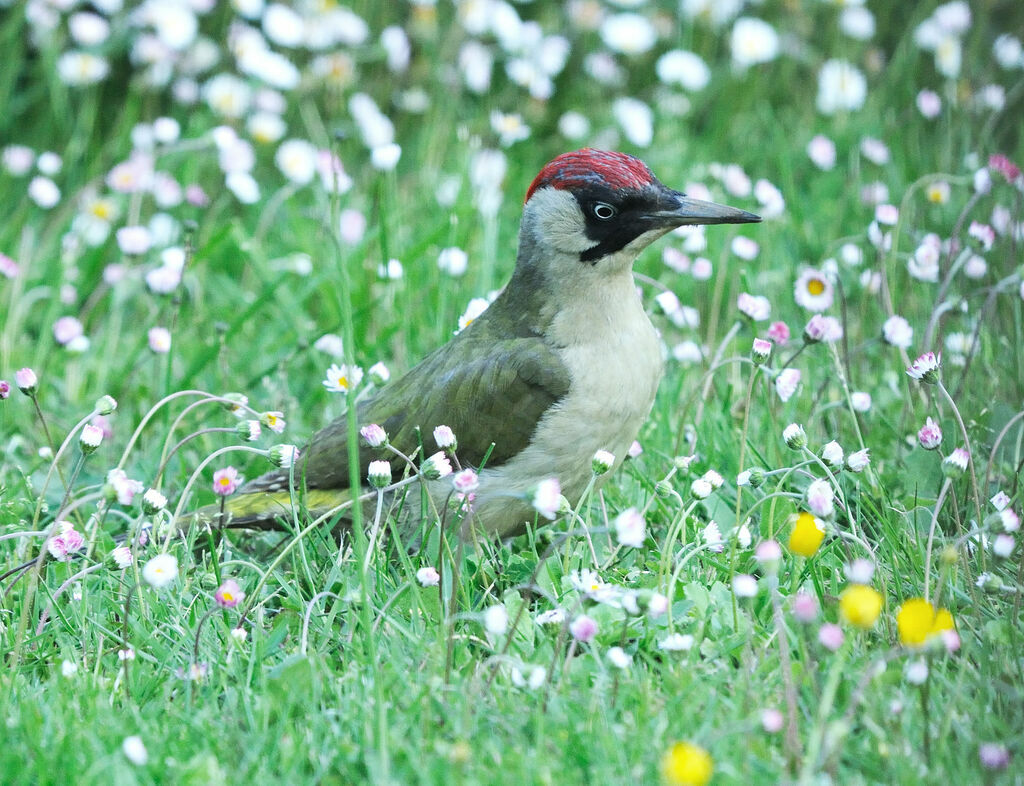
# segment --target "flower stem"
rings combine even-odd
[[[798,714],[797,699],[790,660],[789,645],[785,627],[780,594],[776,579],[773,583],[771,590],[771,597],[776,635],[779,651],[780,667],[782,674],[787,709],[786,744],[791,770],[795,768],[797,761],[800,757],[800,742],[797,726],[797,718]]]
[[[938,515],[951,485],[950,479],[946,478],[941,488],[932,514],[927,542],[925,560],[924,595],[925,601],[929,600],[929,590],[931,566],[931,557],[934,537]]]
[[[973,452],[967,430],[959,410],[951,396],[940,379],[936,382],[938,388],[945,398],[952,411],[960,429],[968,455],[968,466],[970,475],[973,499],[975,505],[978,525],[982,524],[982,510],[980,502],[980,497]]]
[[[818,714],[801,770],[799,781],[800,786],[805,786],[812,783],[827,729],[827,722],[832,709],[851,645],[849,637],[836,654],[827,678],[821,697]]]

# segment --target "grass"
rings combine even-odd
[[[989,499],[1002,490],[1020,512],[1024,360],[1019,235],[997,234],[981,279],[954,272],[945,287],[909,276],[907,262],[928,231],[981,251],[968,228],[1002,208],[1021,225],[1021,191],[994,170],[991,193],[974,194],[973,175],[996,152],[1021,162],[1022,71],[1001,68],[991,56],[995,37],[1024,27],[1014,4],[974,5],[959,77],[943,79],[912,36],[932,7],[873,7],[878,34],[868,43],[839,35],[834,7],[769,3],[748,9],[786,36],[779,59],[741,72],[729,64],[729,31],[685,19],[672,2],[640,13],[659,16],[663,37],[650,54],[618,55],[623,81],[611,88],[590,78],[585,57],[604,46],[556,4],[515,6],[572,45],[549,101],[531,99],[505,76],[501,47],[490,91],[477,96],[450,74],[467,35],[444,3],[432,12],[354,4],[373,31],[368,43],[349,47],[359,79],[341,86],[310,78],[286,95],[287,134],[336,151],[354,183],[344,196],[288,183],[274,165],[275,144],[255,144],[259,201],[245,206],[226,188],[207,132],[225,122],[204,103],[186,107],[148,83],[126,53],[138,33],[119,12],[107,45],[112,74],[96,86],[67,86],[53,65],[68,45],[64,31],[33,37],[21,5],[0,20],[13,67],[0,76],[0,139],[62,154],[59,204],[45,211],[25,197],[29,178],[0,170],[0,248],[21,270],[0,280],[0,379],[27,365],[39,375],[38,393],[0,401],[0,539],[0,560],[0,691],[6,723],[0,763],[4,783],[354,783],[655,783],[670,744],[687,739],[711,752],[715,783],[1022,782],[1021,548],[1001,558],[991,548],[1002,526]],[[140,549],[134,567],[118,570],[109,556],[117,537],[148,519],[136,504],[101,506],[100,490],[114,465],[178,502],[191,474],[213,451],[241,445],[223,408],[177,392],[244,393],[256,412],[282,410],[288,426],[282,437],[265,432],[256,447],[303,440],[347,405],[320,384],[331,357],[312,346],[324,332],[343,335],[347,362],[404,370],[451,336],[468,301],[502,285],[512,270],[521,196],[545,160],[586,143],[638,153],[667,185],[707,184],[716,200],[759,211],[756,200],[725,192],[711,165],[733,163],[782,190],[786,211],[758,227],[708,229],[709,281],[670,269],[660,253],[685,241],[671,236],[637,261],[638,281],[668,348],[695,340],[704,356],[695,364],[670,359],[653,411],[639,438],[644,449],[576,512],[589,524],[597,566],[579,524],[564,516],[509,542],[440,547],[436,533],[418,555],[378,548],[362,571],[363,537],[341,556],[329,531],[172,539],[181,575],[161,591],[141,581],[141,569],[164,541]],[[159,264],[159,250],[124,256],[114,238],[74,248],[62,240],[94,194],[110,195],[117,207],[111,230],[170,214],[173,244],[190,249],[182,284],[161,296],[143,278]],[[209,205],[158,207],[151,196],[112,194],[104,179],[132,151],[132,127],[167,114],[180,122],[180,139],[158,150],[157,169],[207,191]],[[805,559],[787,548],[793,514],[805,508],[808,481],[831,476],[817,457],[828,441],[871,452],[868,472],[831,472],[843,508],[819,551]],[[479,150],[497,148],[490,111],[521,112],[532,136],[508,148],[499,211],[482,216],[470,177]],[[832,258],[841,341],[803,346],[799,335],[811,314],[793,301],[798,272]],[[896,611],[926,588],[953,616],[961,647],[949,654],[936,638],[921,652],[901,645]],[[833,56],[858,64],[870,85],[864,108],[830,117],[815,111],[817,68]],[[394,122],[403,157],[393,172],[374,170],[347,99],[365,90]],[[570,582],[571,572],[594,567],[610,585],[668,595],[668,613],[635,615],[587,600]],[[868,557],[885,608],[868,631],[846,623],[839,609],[849,562]],[[749,363],[750,344],[769,324],[743,319],[735,304],[740,291],[765,296],[794,335],[762,368]],[[688,94],[655,81],[656,55],[678,46],[699,53],[712,68],[709,87]],[[633,95],[654,107],[654,140],[642,149],[622,137],[608,96]],[[88,536],[85,553],[32,567],[58,514]],[[212,470],[231,463],[251,479],[270,467],[265,457],[236,451],[216,457],[197,480],[188,509],[213,501]],[[860,193],[878,181],[900,209],[888,251],[867,238],[875,210]],[[105,393],[118,401],[110,435],[86,457],[74,429]],[[407,30],[414,55],[406,72],[389,73],[376,37],[390,23]],[[599,634],[588,644],[533,618],[555,606],[596,619]],[[611,521],[630,506],[644,511],[649,535],[643,549],[618,547]],[[924,350],[943,351],[942,386],[921,385],[903,369]],[[700,313],[698,327],[677,328],[654,303],[663,288]],[[54,341],[53,323],[66,314],[80,318],[90,346],[77,354]],[[835,140],[838,164],[825,172],[809,161],[805,146],[819,132]],[[915,330],[906,351],[884,343],[881,325],[896,312]],[[469,271],[458,278],[437,271],[438,251],[454,245],[468,251]],[[969,442],[974,470],[947,482],[941,457]],[[247,610],[217,608],[213,593],[226,577],[240,581]],[[225,53],[228,5],[204,15],[200,29]],[[561,136],[557,119],[568,109],[584,112],[592,129],[581,141]],[[361,211],[368,229],[356,243],[338,238],[338,211]],[[771,376],[786,365],[803,372],[799,392],[781,402]],[[776,575],[753,558],[756,545],[773,537],[784,546]],[[923,451],[915,435],[929,415],[945,434],[939,452]],[[991,742],[1009,749],[1006,770],[983,768],[978,749]],[[713,468],[726,482],[703,500],[691,496],[691,482]],[[924,87],[943,97],[939,118],[924,119],[913,102]],[[846,638],[834,653],[817,640],[822,623],[840,623]],[[880,166],[863,156],[861,139],[882,138],[891,158]],[[146,332],[155,325],[171,329],[171,352],[150,352]],[[798,594],[814,596],[821,613],[810,623],[793,616]],[[807,451],[788,449],[781,432],[791,422],[806,428]],[[758,241],[758,256],[744,261],[729,250],[737,233]],[[504,605],[510,632],[487,632],[484,610]],[[756,597],[738,597],[731,580],[745,573],[760,578]],[[990,83],[1005,88],[1004,107],[994,111],[978,98]],[[442,571],[442,588],[421,587],[415,571],[430,564]],[[758,466],[768,474],[762,486],[736,486],[736,474]],[[149,761],[132,764],[121,744],[138,734]],[[703,528],[714,519],[726,539],[723,551],[709,550]],[[377,267],[395,257],[405,266],[401,280],[382,280]],[[969,352],[956,352],[946,341],[954,332],[978,336]],[[672,632],[694,637],[683,652],[658,648]],[[451,205],[434,197],[449,176],[461,186]],[[926,187],[939,179],[951,187],[945,203],[930,201]],[[417,88],[430,100],[422,114],[402,109]],[[870,410],[853,412],[849,391],[871,393]],[[765,731],[764,710],[782,710],[783,729]],[[862,250],[861,265],[840,261],[844,243]],[[616,645],[632,659],[624,670],[607,660]],[[863,271],[881,273],[881,289],[863,285]],[[945,277],[957,255],[943,251],[938,268]],[[754,542],[736,542],[745,521]]]

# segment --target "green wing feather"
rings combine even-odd
[[[384,427],[392,444],[408,456],[417,452],[420,438],[428,455],[438,450],[431,433],[437,425],[450,425],[458,439],[458,454],[463,465],[478,466],[494,442],[487,466],[499,466],[527,446],[542,415],[568,392],[570,381],[568,372],[555,350],[537,334],[497,339],[495,325],[486,312],[470,328],[428,356],[412,370],[357,406],[358,425],[377,423]],[[296,478],[303,477],[308,489],[341,489],[349,486],[349,471],[346,416],[341,416],[314,435],[296,465]],[[244,493],[274,491],[287,488],[287,472],[277,470],[254,480],[240,490]],[[379,459],[391,460],[396,476],[405,469],[392,453],[359,445],[360,477],[365,477],[369,461]]]

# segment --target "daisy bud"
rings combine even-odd
[[[638,600],[637,593],[633,591],[625,591],[619,598],[623,610],[630,616],[636,617],[641,616],[642,612]]]
[[[658,592],[647,590],[641,590],[637,593],[636,600],[639,607],[650,615],[656,617],[666,613],[668,611],[669,601],[666,596]]]
[[[842,645],[844,638],[843,630],[838,625],[831,623],[826,623],[819,628],[818,638],[819,642],[827,649],[832,652],[837,651]]]
[[[872,580],[875,568],[874,564],[869,560],[863,558],[859,558],[845,566],[845,574],[849,581],[856,584],[868,584]]]
[[[721,553],[724,549],[724,542],[719,527],[715,521],[711,521],[706,525],[702,531],[701,537],[709,551],[716,553]]]
[[[1001,771],[1007,768],[1010,760],[1010,753],[1006,746],[996,743],[984,743],[979,746],[979,750],[978,754],[980,763],[983,768],[990,771]]]
[[[767,733],[772,734],[780,732],[784,725],[784,715],[778,710],[773,708],[763,709],[761,716],[761,723],[763,730]]]
[[[92,425],[85,425],[80,433],[79,442],[83,454],[88,455],[92,453],[98,448],[102,441],[103,437],[103,432],[99,427]]]
[[[243,394],[234,392],[221,395],[219,398],[223,400],[220,404],[227,410],[240,418],[243,413],[245,408],[248,404],[248,398]]]
[[[1020,519],[1017,513],[1012,508],[1005,508],[998,512],[998,520],[1005,532],[1010,533],[1020,530]]]
[[[817,600],[813,595],[800,591],[792,598],[792,611],[794,616],[798,620],[805,623],[813,622],[817,617],[819,612],[819,608]]]
[[[756,596],[758,591],[757,579],[753,576],[748,574],[739,574],[734,577],[732,584],[734,595],[738,598],[751,598]]]
[[[122,745],[122,751],[125,757],[133,764],[141,767],[146,765],[148,761],[148,753],[141,737],[135,735],[124,738]]]
[[[79,551],[84,545],[84,538],[81,533],[77,532],[71,523],[66,521],[59,522],[60,533],[49,540],[47,544],[48,551],[55,559],[63,561],[70,561],[71,557]]]
[[[990,500],[991,504],[998,510],[1003,510],[1011,503],[1011,499],[1005,492],[1000,490]]]
[[[368,446],[376,448],[386,445],[388,441],[388,436],[383,427],[377,424],[370,424],[360,429],[360,435]]]
[[[632,656],[626,653],[622,647],[614,646],[607,651],[606,657],[611,664],[617,668],[622,669],[628,668],[632,662]]]
[[[532,497],[531,504],[539,514],[550,520],[554,519],[561,507],[561,494],[559,482],[554,478],[549,478],[541,481],[537,486]]]
[[[249,419],[239,421],[235,428],[236,432],[243,441],[248,442],[252,442],[256,440],[260,437],[262,428],[258,420]]]
[[[788,447],[795,450],[799,450],[805,447],[807,443],[807,437],[805,431],[801,424],[792,423],[785,428],[782,435],[784,440]]]
[[[803,332],[803,339],[806,344],[813,344],[821,342],[824,339],[826,330],[822,315],[816,313],[808,322]]]
[[[834,514],[834,491],[830,483],[821,479],[812,482],[807,489],[807,499],[808,509],[817,517],[823,519],[830,519]]]
[[[1001,558],[1009,558],[1012,554],[1015,548],[1016,544],[1012,535],[1004,533],[996,536],[992,543],[992,550],[993,554]]]
[[[690,466],[697,458],[695,454],[692,454],[688,456],[677,456],[673,459],[673,463],[676,468],[677,469],[684,472],[688,470]]]
[[[777,573],[779,568],[782,557],[782,550],[780,544],[774,540],[768,540],[760,542],[755,551],[754,557],[764,571],[766,575],[773,575]]]
[[[759,488],[764,482],[766,478],[766,474],[763,468],[757,467],[749,469],[749,485],[753,488]]]
[[[566,612],[561,608],[554,608],[539,613],[535,618],[536,624],[541,625],[561,626],[566,621]]]
[[[705,499],[710,496],[713,491],[712,485],[709,481],[702,477],[694,480],[691,485],[691,493],[694,498],[699,499]]]
[[[455,473],[452,480],[455,491],[462,495],[470,494],[475,491],[480,486],[478,474],[472,469],[467,468]]]
[[[663,498],[667,498],[673,495],[673,489],[671,483],[663,480],[656,483],[654,489],[656,496]]]
[[[789,341],[790,335],[790,330],[787,324],[780,321],[775,321],[769,327],[767,333],[769,339],[779,346],[783,346]]]
[[[569,626],[569,632],[576,640],[585,643],[590,642],[596,635],[598,631],[598,626],[596,621],[592,618],[586,615],[580,615],[573,620]]]
[[[942,469],[943,473],[947,478],[954,479],[961,477],[968,467],[969,455],[968,451],[961,447],[957,447],[947,456],[942,461]]]
[[[858,473],[862,472],[868,467],[870,462],[869,453],[869,449],[865,449],[851,453],[846,459],[846,466],[851,472]]]
[[[920,659],[908,662],[904,670],[904,676],[908,683],[914,685],[922,685],[927,679],[929,672],[927,662],[923,660]]]
[[[608,472],[614,464],[615,458],[613,454],[606,450],[598,450],[594,455],[592,461],[592,470],[595,475],[602,475]]]
[[[457,441],[456,436],[451,428],[445,425],[439,425],[434,429],[433,434],[434,440],[437,446],[442,450],[449,452],[453,452],[457,451]]]
[[[751,356],[754,363],[759,365],[767,362],[771,354],[772,344],[770,341],[758,338],[754,338],[752,347]]]
[[[106,480],[102,490],[105,498],[111,501],[115,500],[122,505],[131,505],[136,494],[142,493],[144,489],[142,482],[128,478],[127,474],[122,470],[115,468],[107,473]]]
[[[452,467],[450,462],[443,452],[439,451],[426,459],[421,466],[420,470],[422,475],[428,479],[435,480],[452,474]]]
[[[384,363],[379,362],[369,368],[367,372],[371,381],[375,386],[380,387],[386,384],[390,379],[390,371]]]
[[[114,398],[108,395],[104,395],[97,400],[94,406],[95,411],[100,415],[108,415],[115,411],[117,407],[117,403]]]
[[[799,369],[787,368],[779,372],[775,379],[775,389],[781,401],[787,402],[795,393],[800,383],[802,375]]]
[[[832,470],[837,470],[843,468],[844,455],[844,451],[837,441],[832,440],[822,448],[821,455],[824,463]]]
[[[938,382],[941,357],[932,352],[928,352],[918,357],[906,370],[908,375],[915,379],[928,384],[935,384]]]
[[[368,469],[368,478],[371,486],[378,489],[385,487],[391,483],[392,475],[391,465],[388,461],[382,460],[376,460],[370,462]]]
[[[686,651],[692,648],[694,641],[694,637],[689,634],[670,634],[658,642],[657,646],[659,650],[668,651]]]
[[[866,412],[870,410],[872,403],[872,398],[869,393],[862,391],[853,391],[850,396],[850,402],[854,410],[858,412]]]
[[[5,380],[0,380],[0,400],[4,400],[8,398],[10,391],[10,384]]]
[[[142,501],[142,508],[144,513],[151,516],[165,509],[167,504],[167,498],[156,489],[150,488],[143,494]]]
[[[998,593],[1002,591],[1003,587],[1003,583],[999,576],[989,572],[984,572],[978,575],[976,582],[976,586],[983,591],[991,593]]]
[[[935,423],[931,417],[927,417],[926,422],[922,428],[918,431],[918,439],[921,447],[927,450],[935,450],[940,446],[942,439],[942,433],[940,427]]]
[[[438,586],[440,581],[440,576],[438,571],[432,566],[426,566],[418,570],[416,574],[417,580],[421,586],[426,587]]]
[[[487,631],[493,635],[500,636],[506,633],[508,626],[508,613],[503,605],[495,605],[489,607],[484,611],[483,618],[484,626]]]
[[[617,516],[614,522],[618,542],[622,545],[638,548],[643,546],[646,535],[646,527],[644,518],[637,509],[631,507]]]
[[[750,531],[748,521],[744,521],[738,528],[734,530],[737,542],[741,548],[745,549],[749,548],[752,542],[752,535]]]
[[[724,480],[720,473],[714,470],[708,470],[702,477],[711,485],[713,489],[718,489],[724,484]]]
[[[36,374],[32,369],[26,367],[15,372],[15,382],[20,391],[29,397],[33,397],[37,389],[38,381]]]
[[[287,444],[273,445],[267,453],[268,457],[273,464],[279,468],[288,469],[293,466],[299,455],[299,450],[295,445]]]
[[[130,547],[122,545],[114,548],[110,554],[118,568],[123,569],[127,568],[132,564],[133,556]]]

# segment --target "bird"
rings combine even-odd
[[[469,520],[480,532],[506,539],[522,532],[537,517],[529,498],[542,479],[557,478],[562,495],[574,506],[592,478],[595,452],[609,451],[620,466],[651,410],[663,371],[662,343],[645,310],[631,271],[640,252],[660,237],[682,225],[759,223],[761,217],[743,210],[693,198],[664,185],[640,159],[625,153],[586,148],[561,154],[543,166],[526,190],[514,269],[506,285],[484,312],[408,371],[357,404],[355,415],[360,427],[375,423],[386,431],[390,444],[406,455],[430,455],[439,449],[432,432],[439,425],[449,426],[457,439],[457,456],[463,467],[479,469]],[[244,484],[226,504],[230,527],[267,528],[290,511],[289,477],[304,491],[303,503],[313,514],[332,508],[351,496],[347,415],[343,415],[315,433],[300,452],[293,468],[273,470]],[[388,460],[397,476],[404,471],[403,460],[383,448],[359,444],[359,476],[365,480],[371,460]],[[403,529],[407,535],[422,524],[420,494],[408,494]],[[451,478],[422,480],[440,510],[452,493]]]

